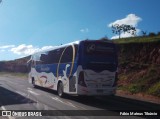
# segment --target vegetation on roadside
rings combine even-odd
[[[141,70],[138,66],[137,68],[137,72],[136,70],[132,70],[132,68],[130,71],[122,73],[119,76],[119,82],[118,89],[128,91],[133,94],[137,93],[150,94],[155,96],[159,96],[160,98],[160,68],[159,66],[151,65],[146,66],[148,67],[144,66],[141,66]]]
[[[139,93],[152,95],[160,97],[160,35],[155,35],[153,36],[149,35],[151,36],[139,37],[117,39],[113,41],[118,44],[119,50],[119,70],[120,70],[119,74],[118,89],[121,90],[127,91],[133,94]]]
[[[28,76],[28,73],[24,73],[10,72],[0,72],[0,76],[9,76],[7,77],[12,76],[14,76],[20,78],[25,78],[25,80]]]
[[[147,43],[154,42],[160,42],[160,35],[155,35],[157,36],[144,36],[134,37],[126,38],[116,39],[112,40],[116,43],[140,43],[149,42]]]

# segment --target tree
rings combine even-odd
[[[135,27],[134,27],[130,25],[122,24],[123,25],[115,24],[113,25],[112,26],[112,32],[116,34],[118,34],[120,40],[120,37],[121,33],[127,33],[125,32],[130,33],[132,33],[130,34],[135,35],[136,34],[136,30]]]
[[[142,32],[142,36],[144,36],[144,38],[147,34],[147,31],[140,31]]]
[[[157,35],[153,32],[150,32],[148,36],[153,37]]]

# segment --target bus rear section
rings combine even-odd
[[[86,41],[88,40],[81,42],[80,46],[79,47],[78,69],[77,71],[78,79],[77,94],[80,95],[113,95],[115,94],[117,78],[117,69],[118,63],[117,52],[115,44],[113,43],[101,41]]]

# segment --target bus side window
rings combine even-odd
[[[59,48],[61,49],[57,49],[55,50],[49,51],[48,56],[48,64],[51,64],[58,63],[61,55],[64,49],[65,48]]]
[[[41,54],[40,58],[41,64],[47,64],[47,55],[45,54]]]
[[[57,63],[57,59],[58,55],[57,54],[57,50],[53,50],[55,51],[49,51],[48,56],[48,61],[49,59],[48,63],[50,64]]]
[[[34,67],[34,60],[32,60],[31,63],[31,67]]]
[[[70,47],[67,47],[63,54],[62,53],[61,63],[68,63],[72,62],[73,52],[72,46],[68,46]]]

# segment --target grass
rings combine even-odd
[[[137,69],[137,72],[132,71],[135,69],[131,68],[131,72],[130,70],[129,72],[120,74],[119,79],[119,84],[118,89],[121,90],[127,91],[131,93],[132,94],[140,93],[153,95],[156,96],[160,97],[160,80],[159,82],[160,76],[160,71],[159,73],[160,68],[159,66],[153,65],[149,65],[145,70],[143,69],[144,72],[143,73],[139,72],[141,71],[141,69]],[[144,68],[143,66],[142,68]]]
[[[148,93],[149,94],[160,97],[160,80],[159,82],[155,84],[151,87],[149,88]]]
[[[120,48],[120,54],[121,52],[119,59],[119,64],[123,70],[119,76],[118,87],[119,90],[122,90],[127,91],[133,94],[139,93],[148,94],[160,97],[160,66],[159,64],[155,64],[153,61],[149,61],[146,57],[149,57],[151,53],[152,55],[153,53],[153,51],[159,49],[160,39],[160,35],[156,36],[150,37],[149,36],[143,37],[134,37],[128,38],[114,39],[113,42],[120,44],[118,48]],[[140,55],[141,54],[139,52],[144,53]],[[155,56],[157,56],[156,53]],[[128,69],[127,70],[127,71],[124,70]]]
[[[9,72],[0,72],[0,76],[13,76],[21,78],[27,78],[28,77],[28,73],[23,73]]]
[[[130,92],[131,94],[135,94],[138,93],[143,92],[143,91],[145,87],[144,85],[138,84],[129,84],[131,85],[127,85],[118,87],[119,90],[122,90]]]
[[[116,39],[112,40],[116,43],[137,43],[150,42],[160,42],[160,35],[152,37],[146,36],[148,37],[136,37],[126,38]]]
[[[141,92],[141,85],[133,84],[132,84],[128,86],[128,91],[132,93],[133,94]]]

